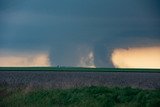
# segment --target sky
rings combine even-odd
[[[0,0],[0,66],[10,66],[14,65],[21,66],[31,66],[29,65],[43,66],[43,63],[38,64],[37,60],[44,62],[44,66],[58,66],[91,67],[120,67],[117,62],[113,61],[115,55],[119,57],[117,61],[122,61],[126,55],[132,58],[136,58],[135,53],[142,49],[144,55],[153,47],[152,54],[146,55],[145,56],[146,60],[150,60],[156,59],[158,63],[158,67],[160,68],[160,62],[158,62],[160,51],[160,0]],[[121,50],[124,50],[128,51],[132,50],[126,54],[121,54]],[[124,62],[126,65],[121,67],[128,67],[128,62]],[[156,56],[151,59],[146,59],[150,56]],[[138,55],[138,57],[139,59],[142,57]],[[10,60],[18,60],[16,61],[8,61]],[[133,60],[126,60],[131,62]],[[141,67],[136,65],[135,65],[135,67]],[[145,60],[140,60],[143,62]],[[147,65],[143,67],[147,67]]]

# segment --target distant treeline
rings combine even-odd
[[[75,71],[80,72],[152,72],[150,73],[156,72],[156,73],[160,72],[160,69],[148,69],[132,68],[92,68],[76,67],[64,67],[59,66],[55,67],[0,67],[0,71],[53,71],[64,72],[62,71],[77,72]]]

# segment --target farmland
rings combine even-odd
[[[48,88],[73,88],[89,86],[100,86],[119,87],[129,87],[147,89],[160,89],[160,73],[154,73],[134,72],[83,72],[75,72],[65,71],[61,72],[55,71],[56,72],[48,71],[0,71],[0,84],[14,87],[20,86],[27,87],[32,87],[36,88],[37,87],[50,89]]]
[[[124,69],[102,68],[83,68],[61,67],[54,67],[56,68],[50,67],[0,67],[0,106],[8,107],[13,106],[11,107],[24,106],[28,107],[32,106],[37,107],[41,106],[68,107],[127,107],[159,107],[160,103],[160,69]]]

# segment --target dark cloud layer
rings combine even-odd
[[[120,48],[136,47],[145,46],[156,46],[160,45],[160,4],[159,0],[118,0],[63,0],[8,0],[0,0],[0,49],[9,49],[19,51],[33,51],[46,50],[50,52],[51,60],[55,65],[73,66],[77,66],[77,62],[79,61],[81,56],[85,56],[91,50],[94,54],[95,60],[94,60],[96,67],[113,67],[110,61],[110,56],[113,49]]]

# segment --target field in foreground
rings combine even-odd
[[[92,86],[90,87],[77,88],[65,89],[48,89],[43,90],[41,89],[36,89],[32,90],[24,88],[19,89],[15,88],[14,89],[2,87],[0,89],[0,107],[51,107],[159,107],[160,103],[160,90],[145,90],[129,88],[116,88],[98,87]]]
[[[20,67],[14,68],[9,68],[0,68],[0,107],[60,107],[159,107],[160,103],[160,70],[151,69],[147,70],[143,69],[114,69],[98,68],[94,69],[86,68],[61,68],[63,67],[57,68],[18,68]],[[131,88],[124,88],[126,87],[133,87]],[[115,88],[120,87],[122,88]]]
[[[65,71],[61,72],[59,71],[55,72],[49,71],[0,71],[0,85],[2,86],[19,87],[23,87],[42,88],[50,89],[55,88],[76,88],[90,86],[98,86],[117,87],[130,87],[134,88],[151,89],[160,89],[160,73],[155,73],[127,72],[79,72],[75,72]]]

